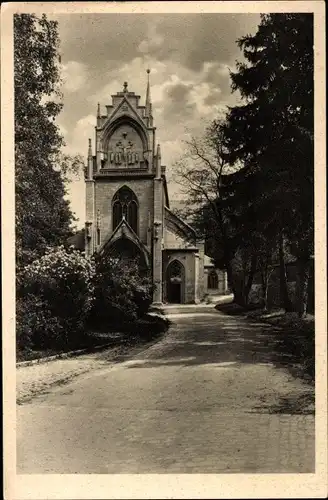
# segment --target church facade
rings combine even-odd
[[[154,286],[153,305],[160,305],[166,303],[198,303],[204,299],[206,295],[216,293],[225,293],[227,287],[225,274],[215,269],[210,258],[204,254],[204,242],[198,238],[194,230],[171,210],[166,179],[166,168],[161,161],[161,149],[156,140],[156,130],[153,117],[148,72],[148,78],[145,105],[140,105],[140,96],[128,90],[128,86],[125,82],[123,90],[112,96],[112,103],[106,106],[106,112],[102,114],[98,103],[95,132],[95,155],[92,150],[92,142],[89,138],[88,160],[85,170],[86,202],[85,249],[86,256],[108,252],[117,255],[128,255],[139,259],[140,264],[151,271]]]

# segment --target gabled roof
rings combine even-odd
[[[100,247],[96,252],[100,254],[104,252],[105,248],[110,246],[116,241],[120,239],[125,238],[131,240],[140,250],[144,254],[147,264],[149,264],[149,255],[150,257],[149,251],[145,245],[141,241],[137,234],[133,230],[126,220],[124,217],[111,235],[109,234]]]
[[[163,184],[164,188],[165,200],[165,205],[169,210],[170,208],[170,204],[169,200],[168,189],[167,182],[165,174],[162,174]],[[163,169],[163,166],[162,167]]]
[[[79,230],[72,236],[67,239],[67,244],[71,246],[74,246],[75,249],[83,251],[85,250],[85,229],[83,228]]]
[[[115,110],[108,116],[106,121],[104,125],[104,129],[108,125],[106,124],[111,123],[117,119],[117,115],[122,107],[126,104],[129,108],[130,113],[131,112],[133,116],[132,116],[138,123],[145,128],[147,128],[146,125],[133,107],[127,98],[124,96],[122,100]],[[131,118],[131,115],[129,114],[125,111],[123,111],[121,115],[118,116],[120,117],[124,115],[127,116]]]
[[[190,225],[185,222],[177,215],[173,212],[167,207],[165,205],[165,216],[169,221],[173,223],[173,225],[176,225],[178,229],[188,237],[191,238],[189,237],[197,238],[197,236],[196,232]]]

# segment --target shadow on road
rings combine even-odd
[[[156,349],[128,365],[128,368],[151,368],[163,366],[189,366],[214,364],[220,367],[233,365],[237,367],[243,364],[264,365],[270,365],[278,369],[283,369],[295,378],[302,378],[308,385],[308,389],[303,393],[282,397],[277,404],[268,406],[264,403],[254,409],[258,412],[304,414],[314,412],[314,392],[312,378],[306,371],[299,352],[294,352],[290,345],[290,339],[285,338],[286,332],[273,326],[259,323],[241,318],[217,316],[217,321],[213,321],[213,316],[205,316],[197,317],[196,315],[188,318],[179,318],[172,326],[167,337],[164,341],[165,349]]]
[[[314,414],[314,395],[312,391],[304,394],[292,394],[286,397],[281,397],[277,403],[278,404],[267,404],[263,403],[259,406],[255,406],[253,410],[257,413],[284,414],[296,414],[309,415]]]

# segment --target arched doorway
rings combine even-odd
[[[167,300],[170,303],[175,303],[175,304],[184,302],[185,271],[183,264],[177,260],[173,260],[167,267],[166,276]]]

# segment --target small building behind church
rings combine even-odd
[[[98,105],[95,130],[94,155],[91,138],[89,142],[87,166],[85,170],[86,200],[86,218],[84,234],[85,256],[108,253],[124,258],[137,258],[140,265],[151,272],[154,285],[153,304],[159,306],[165,303],[199,303],[209,295],[226,293],[227,286],[225,273],[215,268],[210,258],[204,254],[204,241],[199,238],[192,228],[171,210],[166,176],[166,167],[162,165],[160,144],[158,144],[150,94],[149,71],[148,76],[145,105],[140,104],[140,96],[128,90],[128,84],[124,83],[123,90],[112,96],[112,102],[103,109]]]

